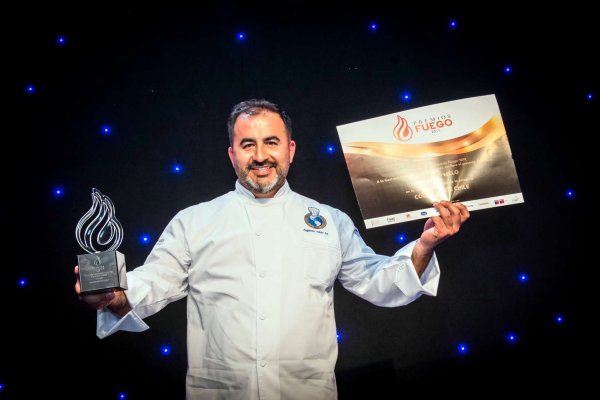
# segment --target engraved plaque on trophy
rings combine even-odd
[[[123,228],[115,216],[115,208],[110,198],[94,188],[92,192],[92,207],[78,222],[75,233],[78,243],[87,254],[78,255],[79,277],[82,295],[107,292],[117,289],[127,289],[125,259],[124,255],[117,250],[123,240]]]

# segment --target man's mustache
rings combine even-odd
[[[264,162],[259,162],[253,161],[255,162],[251,162],[248,166],[248,168],[267,167],[275,167],[278,165],[277,162],[266,161]]]

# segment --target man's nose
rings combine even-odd
[[[255,161],[260,162],[265,162],[268,157],[268,153],[266,147],[261,144],[257,144],[255,148],[255,153],[254,155]]]

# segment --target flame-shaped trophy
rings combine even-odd
[[[81,294],[90,294],[107,292],[117,289],[127,289],[125,259],[124,255],[116,250],[123,240],[123,228],[115,216],[115,208],[110,198],[93,187],[92,192],[92,207],[78,222],[75,233],[78,244],[89,254],[78,255],[79,275]]]

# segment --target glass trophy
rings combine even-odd
[[[103,195],[98,189],[92,188],[92,207],[78,222],[75,233],[78,244],[88,253],[78,255],[79,274],[80,286],[82,295],[99,293],[112,291],[116,289],[127,289],[125,259],[124,255],[117,250],[123,240],[123,229],[120,223],[116,218],[114,205],[108,196]]]

